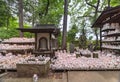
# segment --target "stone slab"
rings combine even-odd
[[[49,70],[50,61],[49,61],[45,64],[17,64],[17,69],[18,77],[31,77],[35,74],[37,74],[40,78],[42,76],[46,76],[48,74]]]
[[[71,71],[69,72],[68,73],[68,82],[120,82],[120,71]]]

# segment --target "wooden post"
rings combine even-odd
[[[37,49],[37,33],[35,33],[35,52]]]
[[[102,26],[100,26],[100,49],[102,52]]]
[[[49,38],[49,42],[50,52],[51,50],[51,33],[49,33],[50,37]]]

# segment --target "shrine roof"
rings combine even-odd
[[[97,19],[93,24],[92,27],[100,27],[104,24],[106,23],[110,23],[119,22],[120,24],[120,6],[118,6],[114,7],[106,8],[100,15]]]
[[[60,28],[58,28],[53,24],[37,24],[37,25],[31,28],[18,28],[18,30],[22,31],[20,32],[24,32],[37,33],[59,33],[60,32]]]

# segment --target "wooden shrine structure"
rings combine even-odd
[[[111,51],[119,52],[120,54],[120,46],[119,48],[120,44],[120,39],[119,41],[120,35],[120,6],[115,6],[117,7],[109,7],[105,8],[103,12],[102,12],[98,18],[94,23],[92,26],[92,27],[96,28],[100,28],[100,46],[102,52],[103,48],[105,51],[105,49]],[[105,24],[107,24],[111,26],[112,27],[105,28]],[[106,47],[102,45],[109,45],[112,47]],[[116,27],[117,26],[112,24],[118,24],[118,26]],[[108,40],[111,38],[113,38],[112,40]]]
[[[38,24],[34,27],[30,28],[18,28],[18,30],[20,30],[22,32],[28,32],[36,34],[35,35],[35,50],[33,50],[33,53],[39,55],[47,55],[47,54],[51,56],[51,58],[54,54],[54,49],[55,51],[58,47],[58,43],[56,42],[58,42],[57,38],[60,32],[60,29],[58,28],[53,24],[40,24],[42,25]]]

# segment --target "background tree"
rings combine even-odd
[[[71,17],[71,23],[72,23],[76,22],[74,23],[79,27],[80,31],[79,30],[80,34],[81,34],[83,30],[83,26],[84,28],[85,29],[89,31],[85,31],[87,32],[83,34],[87,34],[84,36],[90,36],[91,34],[90,34],[92,30],[92,34],[93,34],[96,36],[96,44],[94,45],[98,46],[99,29],[91,29],[91,27],[93,23],[97,18],[101,12],[102,10],[103,12],[103,10],[106,6],[108,2],[106,1],[108,0],[83,0],[85,1],[79,0],[75,0],[77,1],[73,1],[72,0],[71,5],[70,11],[71,11],[73,12],[70,12],[70,13]],[[73,5],[74,3],[74,7]],[[89,33],[90,35],[88,35]],[[85,37],[87,38],[89,37]]]
[[[18,4],[19,8],[18,6],[19,14],[19,28],[23,28],[23,0],[18,0]],[[20,37],[21,37],[25,36],[22,34],[24,33],[20,31]]]
[[[68,43],[73,42],[74,42],[76,38],[76,35],[79,31],[77,26],[75,25],[73,25],[70,30],[69,30],[67,34],[68,34],[67,38],[68,36],[67,41],[68,42],[70,42]]]
[[[12,16],[10,10],[10,8],[4,0],[0,0],[0,27],[4,26],[8,27],[9,25],[9,20]]]
[[[39,19],[40,23],[44,24],[48,23],[46,24],[56,24],[58,26],[60,22],[64,12],[64,8],[63,7],[64,1],[63,0],[59,0],[53,1],[55,0],[50,0],[49,3],[49,7],[46,6],[44,9],[44,11],[42,7],[39,7],[43,10],[40,11],[40,15]],[[48,4],[48,0],[46,4],[47,6]],[[47,10],[48,10],[48,11],[47,12]]]
[[[62,40],[62,49],[66,49],[67,45],[67,43],[66,45],[67,39],[66,40],[67,36],[67,22],[68,10],[68,0],[64,0],[64,14],[63,23],[63,27]]]
[[[100,11],[99,12],[100,0],[94,1],[94,3],[98,3],[96,5],[92,4],[93,3],[86,1],[88,0],[85,0],[87,5],[88,5],[94,8],[94,12],[95,10],[93,18],[92,23],[96,20]],[[98,45],[98,41],[99,31],[98,32],[99,29],[98,28],[94,28],[93,31],[96,37],[96,41],[95,48],[96,49]]]
[[[79,48],[81,48],[86,49],[87,45],[87,29],[85,28],[87,24],[85,23],[85,19],[81,25],[82,27],[80,29],[79,42]]]
[[[68,16],[70,19],[68,34],[66,35],[68,39],[67,38],[68,42],[69,42],[73,40],[72,37],[76,35],[79,39],[81,35],[85,35],[87,41],[85,41],[86,46],[87,45],[86,43],[88,40],[90,35],[91,36],[96,36],[96,45],[98,45],[99,31],[99,29],[91,29],[91,27],[93,23],[104,9],[109,4],[114,7],[120,4],[120,0],[69,0],[68,3],[69,3],[68,8]],[[22,0],[23,2],[23,24],[24,28],[27,28],[31,26],[33,27],[36,23],[45,24],[54,24],[58,27],[62,27],[61,22],[63,20],[64,12],[64,0]],[[18,6],[18,0],[0,0],[0,37],[3,38],[18,37],[18,32],[15,32],[17,27],[19,27],[18,18],[19,18],[18,13],[19,13]],[[31,35],[25,33],[24,35],[28,37],[31,37]],[[78,29],[79,32],[78,33],[76,32],[75,34],[75,29]],[[59,39],[59,41],[62,41],[62,35]],[[73,29],[74,25],[76,28]],[[6,33],[10,32],[9,33],[9,34]],[[14,32],[16,33],[11,33]],[[93,38],[94,40],[94,37]]]
[[[36,21],[37,16],[38,18],[37,14],[38,16],[37,7],[38,9],[38,4],[39,4],[37,0],[24,0],[23,4],[24,2],[24,12],[25,10],[24,15],[24,20],[28,22],[28,23],[32,23],[32,26],[33,28]]]

